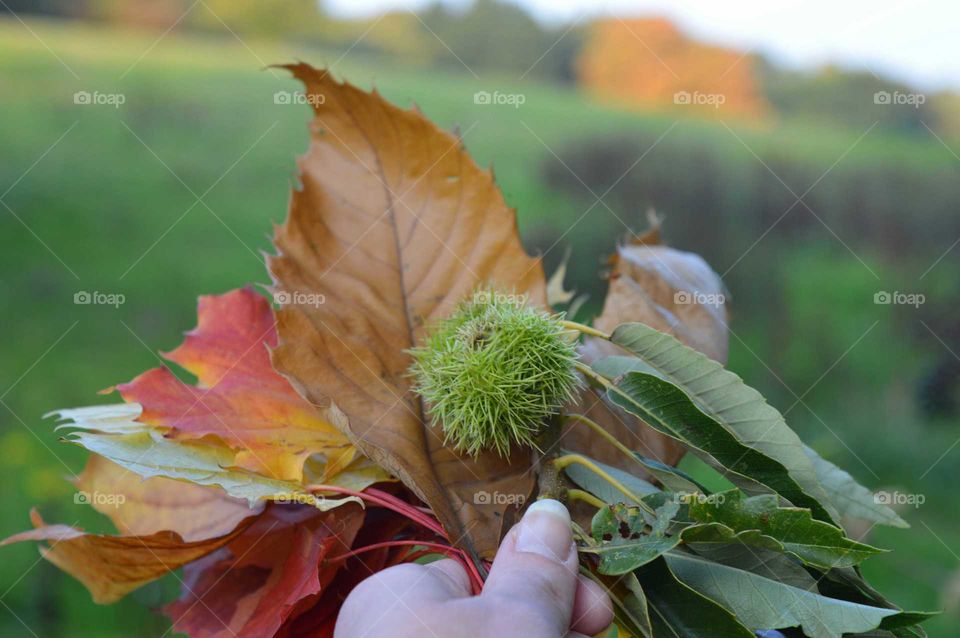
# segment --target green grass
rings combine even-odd
[[[569,141],[591,135],[660,135],[677,121],[672,113],[637,115],[600,106],[572,90],[497,77],[411,69],[379,60],[255,41],[243,45],[231,36],[199,38],[171,34],[155,44],[158,34],[40,21],[28,23],[36,36],[15,21],[0,21],[0,194],[13,213],[0,205],[0,324],[4,329],[0,378],[0,445],[5,498],[0,537],[26,529],[28,508],[37,504],[47,520],[105,530],[109,527],[86,507],[72,504],[73,491],[64,478],[81,470],[85,453],[59,442],[45,411],[106,400],[95,393],[157,364],[156,351],[174,348],[181,332],[194,326],[195,297],[267,280],[259,251],[268,249],[271,223],[283,220],[297,154],[306,148],[307,107],[273,104],[273,93],[297,88],[283,70],[262,70],[263,64],[304,59],[317,64],[332,63],[339,74],[362,86],[376,86],[388,98],[404,106],[414,101],[444,127],[459,124],[467,146],[482,165],[493,161],[507,201],[519,210],[522,233],[528,241],[546,229],[563,229],[583,212],[583,206],[549,189],[541,175],[541,165]],[[897,325],[886,319],[838,365],[789,417],[806,438],[869,485],[888,484],[927,494],[927,505],[906,515],[913,531],[877,530],[875,542],[896,551],[867,563],[865,570],[892,599],[919,608],[938,608],[945,583],[957,573],[960,531],[951,482],[959,449],[921,479],[926,468],[957,439],[955,426],[921,429],[901,378],[924,362],[898,339]],[[783,282],[784,298],[764,316],[735,316],[731,366],[786,408],[794,401],[766,367],[767,360],[798,393],[810,386],[874,320],[860,301],[871,297],[877,284],[831,249],[805,246],[776,258],[790,260],[792,276]],[[20,620],[41,636],[91,636],[162,635],[167,623],[149,610],[169,599],[177,585],[175,578],[144,588],[113,607],[95,607],[81,586],[39,558],[35,548],[26,544],[2,549],[0,636],[30,636]],[[778,148],[822,171],[844,153],[861,133],[786,124],[772,128],[736,127],[736,135],[757,152]],[[877,133],[866,137],[843,161],[865,165],[889,163],[923,170],[954,161],[943,147],[932,141]],[[719,148],[738,166],[756,161],[723,125],[695,120],[679,120],[670,140]],[[625,227],[599,206],[570,238],[604,232],[599,244],[611,247]],[[474,105],[477,90],[525,93],[522,108]],[[73,295],[80,290],[125,294],[120,308],[73,305]],[[124,94],[122,107],[74,105],[72,95],[80,90]],[[928,624],[932,636],[949,636],[959,620],[955,612]],[[629,225],[642,228],[643,204],[618,213]],[[600,265],[599,251],[575,257]],[[840,387],[836,379],[863,379]]]

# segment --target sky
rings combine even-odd
[[[893,77],[923,89],[947,88],[960,91],[960,0],[673,0],[513,0],[525,7],[544,23],[556,24],[589,18],[602,13],[643,16],[659,15],[671,18],[685,31],[701,40],[766,54],[775,60],[792,67],[811,68],[830,63]],[[429,4],[429,0],[324,0],[327,10],[343,15],[355,16],[375,14],[387,8],[416,9]],[[450,6],[468,5],[470,0],[444,0]]]

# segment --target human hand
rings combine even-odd
[[[371,576],[354,589],[344,602],[335,629],[335,638],[503,638],[516,636],[526,638],[576,638],[599,633],[612,623],[612,606],[608,596],[597,584],[579,575],[577,553],[572,537],[569,512],[559,501],[544,499],[531,504],[521,521],[508,532],[498,552],[481,595],[472,596],[468,576],[459,562],[447,559],[426,565],[406,564],[393,567]]]

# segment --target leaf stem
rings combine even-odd
[[[605,389],[609,389],[614,386],[609,380],[596,372],[588,365],[579,360],[573,363],[575,369],[589,379],[604,387]]]
[[[561,319],[560,324],[565,328],[579,332],[583,334],[600,338],[610,341],[610,335],[592,327],[576,322]]]
[[[606,508],[607,504],[592,494],[584,490],[574,488],[567,491],[567,497],[571,500],[584,502],[598,509]]]
[[[575,421],[583,424],[587,426],[626,456],[646,470],[646,466],[635,456],[633,452],[623,444],[615,437],[599,424],[582,414],[566,414],[564,418],[569,421]]]
[[[644,501],[616,479],[590,459],[580,454],[571,453],[556,458],[552,461],[554,465],[559,471],[572,464],[579,464],[589,469],[599,476],[613,487],[635,502],[638,506],[652,514],[656,512]]]

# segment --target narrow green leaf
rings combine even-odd
[[[637,638],[653,638],[653,632],[649,615],[646,596],[635,575],[631,573],[616,577],[605,576],[593,573],[581,567],[581,572],[596,583],[607,592],[613,604],[615,624],[628,631],[630,636]]]
[[[606,503],[625,503],[631,506],[639,505],[590,469],[577,463],[573,463],[564,468],[565,473],[577,485]],[[627,472],[592,459],[590,460],[642,499],[646,495],[657,493],[660,489],[648,482],[632,475]]]
[[[723,607],[684,584],[676,577],[662,557],[634,572],[646,595],[654,636],[660,638],[754,638],[754,634]]]
[[[656,479],[669,491],[680,493],[690,493],[699,492],[708,493],[706,489],[686,473],[676,468],[634,452],[635,457],[647,470]]]
[[[879,608],[826,597],[819,594],[786,585],[750,572],[715,563],[698,556],[679,552],[670,552],[663,557],[680,580],[703,595],[716,601],[734,614],[743,624],[752,629],[777,629],[800,626],[806,635],[812,638],[839,638],[843,634],[869,631],[880,627],[884,618],[898,614],[897,610]]]
[[[842,530],[832,525],[813,519],[809,510],[804,509],[779,507],[776,495],[761,495],[747,498],[738,490],[728,490],[703,499],[691,499],[689,506],[689,519],[705,525],[688,528],[683,531],[685,541],[697,540],[703,542],[711,537],[715,540],[726,538],[732,541],[782,551],[793,555],[808,564],[825,570],[837,567],[849,567],[884,551],[845,537]],[[723,527],[736,533],[731,539]]]
[[[613,342],[639,357],[648,368],[640,371],[652,374],[681,388],[705,413],[718,422],[746,446],[756,450],[780,463],[810,500],[824,504],[828,517],[817,514],[817,518],[832,520],[835,516],[810,460],[803,451],[803,444],[778,411],[767,403],[760,393],[745,384],[742,379],[702,353],[686,346],[676,339],[641,323],[629,323],[617,327],[610,337]],[[796,505],[810,508],[810,502],[789,500]]]
[[[774,491],[792,504],[811,509],[817,518],[832,522],[831,514],[817,500],[806,493],[780,462],[741,442],[715,420],[700,410],[683,391],[673,384],[653,375],[637,372],[629,372],[608,389],[608,395],[612,401],[657,430],[682,442],[695,453],[727,476],[734,483],[749,492]]]
[[[821,457],[811,448],[804,446],[804,450],[810,460],[829,499],[840,515],[874,522],[900,528],[910,528],[909,524],[894,511],[882,503],[877,502],[874,492],[861,485],[848,473]]]

